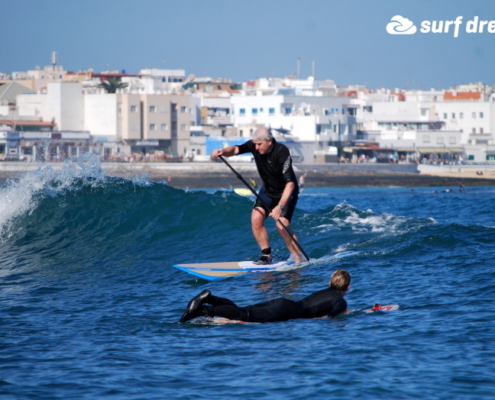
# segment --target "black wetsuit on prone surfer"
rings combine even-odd
[[[185,312],[179,322],[184,322],[200,316],[211,317],[222,317],[234,320],[249,322],[268,322],[283,321],[300,318],[311,318],[334,317],[347,310],[347,301],[343,298],[350,286],[351,277],[347,271],[341,269],[334,272],[329,283],[330,287],[316,292],[298,301],[294,301],[284,298],[279,298],[266,302],[244,307],[239,307],[229,299],[213,296],[209,290],[205,290],[190,301]]]
[[[256,240],[263,254],[256,264],[270,264],[272,259],[268,233],[264,225],[265,219],[269,216],[281,222],[286,228],[290,230],[290,222],[297,203],[299,190],[296,176],[293,169],[291,156],[288,148],[274,139],[269,129],[265,128],[258,128],[254,134],[252,139],[242,145],[230,146],[223,149],[214,149],[211,154],[211,158],[227,157],[252,152],[259,174],[263,182],[263,186],[259,193],[259,197],[255,204],[251,215],[252,229]],[[296,263],[303,262],[300,250],[295,242],[295,235],[291,238],[284,228],[277,224],[277,229],[283,238]]]

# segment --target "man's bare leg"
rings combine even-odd
[[[270,247],[269,242],[269,238],[267,230],[264,224],[266,218],[266,214],[264,208],[257,207],[253,209],[251,217],[252,228],[253,234],[261,250],[265,249]]]
[[[285,217],[280,217],[279,219],[280,223],[276,223],[278,231],[283,238],[285,242],[288,249],[292,255],[296,263],[300,263],[304,261],[304,260],[298,247],[294,241],[291,237],[280,224],[283,223],[287,230],[292,233],[293,238],[297,241],[297,237],[290,227],[290,223]]]

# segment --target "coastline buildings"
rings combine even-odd
[[[448,162],[457,162],[465,160],[480,162],[494,160],[495,144],[493,140],[495,108],[493,89],[480,84],[458,86],[447,90],[420,91],[380,90],[373,93],[358,87],[348,89],[352,94],[352,102],[356,104],[359,129],[358,137],[365,142],[374,142],[385,148],[394,149],[400,159],[441,160]]]
[[[53,53],[52,65],[24,73],[0,74],[0,158],[47,160],[78,156],[86,151],[97,153],[104,159],[128,159],[132,153],[142,155],[159,155],[166,160],[207,160],[211,146],[231,144],[246,140],[259,125],[271,126],[278,140],[287,144],[296,162],[316,163],[341,161],[350,162],[483,162],[495,160],[495,89],[479,83],[454,87],[447,90],[370,90],[363,86],[338,87],[333,80],[318,81],[313,78],[265,78],[239,83],[226,79],[198,78],[181,70],[144,69],[135,75],[120,71],[89,71],[69,72],[57,64],[57,55]]]

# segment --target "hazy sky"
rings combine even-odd
[[[59,63],[69,72],[92,68],[97,72],[110,69],[136,73],[143,68],[185,69],[187,75],[231,78],[236,82],[263,77],[283,77],[297,72],[297,58],[301,57],[301,77],[312,75],[312,63],[314,59],[317,79],[334,79],[338,85],[364,84],[371,88],[381,87],[411,89],[447,88],[457,84],[476,82],[495,85],[495,22],[490,26],[494,33],[487,32],[489,24],[484,25],[484,33],[466,33],[466,28],[474,29],[474,18],[484,21],[495,21],[495,4],[494,0],[202,0],[0,0],[2,23],[0,27],[0,72],[24,71],[51,64],[51,52],[57,50]],[[388,34],[386,27],[396,15],[411,21],[400,20],[397,31],[406,30],[408,23],[417,27],[415,34]],[[456,37],[454,24],[450,24],[448,33],[421,32],[422,25],[435,20],[437,28],[459,18]]]

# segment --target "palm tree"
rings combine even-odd
[[[122,83],[120,77],[109,77],[105,80],[103,80],[99,86],[100,87],[105,89],[107,93],[116,93],[117,90],[126,88],[129,85],[126,83]]]

